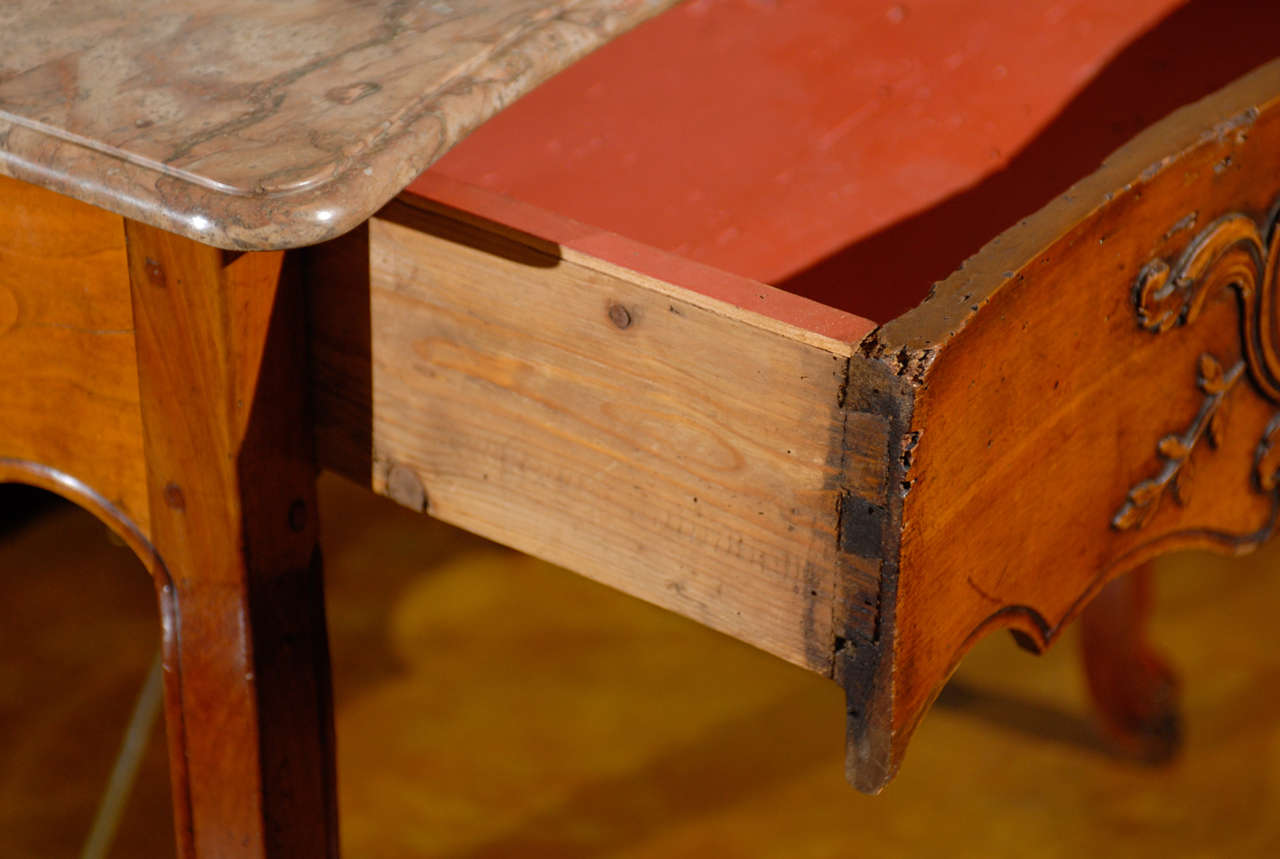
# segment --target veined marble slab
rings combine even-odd
[[[340,234],[363,221],[473,128],[549,76],[675,0],[142,0],[21,0],[0,5],[0,172],[225,249],[271,249],[311,244]]]

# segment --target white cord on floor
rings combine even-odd
[[[112,844],[128,799],[132,791],[141,760],[159,711],[162,699],[162,676],[161,653],[157,651],[126,729],[122,744],[81,855],[83,859],[106,859]]]

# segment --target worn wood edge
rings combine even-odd
[[[895,775],[902,755],[895,749],[892,716],[894,668],[894,634],[897,604],[898,563],[904,495],[899,489],[906,472],[901,450],[901,440],[908,437],[913,403],[907,383],[882,363],[854,355],[849,364],[843,403],[847,422],[855,415],[877,417],[884,425],[882,488],[874,493],[848,491],[843,498],[839,518],[840,563],[836,581],[837,588],[851,580],[851,568],[872,567],[878,579],[871,635],[859,634],[846,617],[833,617],[832,628],[837,631],[832,657],[832,677],[845,692],[846,712],[845,776],[851,785],[865,793],[878,794]],[[847,455],[853,448],[846,440],[840,472],[848,488],[854,466]],[[833,609],[843,603],[835,599]]]
[[[48,465],[0,456],[0,483],[12,483],[28,485],[47,491],[59,496],[92,514],[112,531],[141,560],[148,572],[154,575],[164,574],[163,567],[146,531],[145,524],[137,522],[127,513],[93,487],[74,476]]]
[[[996,237],[946,279],[934,286],[925,302],[872,332],[858,345],[858,353],[904,383],[892,402],[880,404],[886,415],[906,415],[895,441],[906,462],[891,453],[890,462],[901,482],[891,525],[898,539],[887,549],[880,592],[888,599],[896,599],[904,498],[910,489],[909,454],[918,436],[911,419],[915,401],[928,389],[930,372],[952,339],[985,309],[985,305],[1047,249],[1070,239],[1081,226],[1117,200],[1132,194],[1200,149],[1251,127],[1257,118],[1280,99],[1280,59],[1263,66],[1217,92],[1176,111],[1150,127],[1108,157],[1096,171],[1073,185],[1067,192]],[[881,606],[881,621],[889,626],[871,704],[888,730],[884,742],[888,757],[879,785],[866,783],[874,771],[854,760],[855,730],[851,719],[849,778],[860,789],[876,791],[890,780],[901,762],[908,740],[971,644],[995,629],[1008,626],[1024,615],[1036,615],[1030,607],[1010,606],[997,612],[970,634],[924,704],[910,714],[898,714],[893,661],[896,603]],[[1107,581],[1172,548],[1202,548],[1222,552],[1220,543],[1206,536],[1198,539],[1169,535],[1121,557],[1109,570],[1102,570],[1076,602],[1063,624],[1075,617]],[[854,683],[870,675],[865,668],[852,676]],[[1051,640],[1060,625],[1044,632],[1045,641]],[[1045,644],[1028,638],[1027,643],[1040,649]]]
[[[923,379],[940,346],[961,329],[1002,286],[1010,281],[1046,247],[1062,239],[1082,222],[1121,196],[1132,193],[1202,145],[1248,127],[1261,111],[1280,97],[1280,59],[1263,66],[1222,89],[1176,111],[1152,125],[1105,159],[1096,171],[1072,185],[1066,192],[993,239],[947,278],[935,285],[923,303],[884,325],[862,342],[863,353],[889,362],[903,374]],[[1153,158],[1152,152],[1167,153]]]
[[[858,342],[875,328],[874,321],[787,292],[776,287],[689,260],[508,197],[434,172],[424,173],[395,202],[449,217],[512,239],[524,245],[605,274],[645,284],[665,295],[680,298],[704,309],[763,328],[772,328],[785,336],[843,356],[852,354],[851,344]]]

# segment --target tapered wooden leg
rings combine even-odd
[[[1087,684],[1106,734],[1120,753],[1153,763],[1168,760],[1176,753],[1180,739],[1177,677],[1163,659],[1151,648],[1145,636],[1152,597],[1152,574],[1149,564],[1108,583],[1085,609],[1080,622],[1082,647]]]
[[[156,553],[165,639],[166,708],[180,855],[190,857],[321,857],[337,855],[331,699],[320,562],[316,541],[313,449],[305,404],[305,351],[301,289],[284,254],[230,254],[132,222],[127,233],[153,543]]]

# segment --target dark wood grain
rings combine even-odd
[[[149,494],[152,512],[151,537],[169,581],[160,594],[165,623],[166,702],[179,847],[184,856],[318,857],[337,854],[331,699],[319,554],[316,545],[313,448],[305,403],[302,287],[283,254],[230,254],[130,221],[127,229]]]

